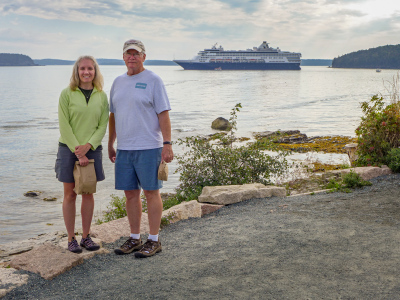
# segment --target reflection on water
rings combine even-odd
[[[322,135],[353,135],[361,114],[359,103],[368,99],[374,94],[385,91],[382,80],[391,80],[396,71],[386,70],[378,74],[373,70],[351,70],[320,67],[305,67],[300,71],[183,71],[180,67],[166,66],[147,66],[163,78],[172,105],[171,118],[174,140],[192,135],[212,133],[211,122],[218,117],[229,118],[230,111],[239,101],[243,107],[238,116],[238,136],[251,136],[252,132],[271,130],[282,130],[297,129],[309,136]],[[72,66],[48,66],[44,67],[0,67],[0,80],[2,117],[0,119],[0,244],[28,238],[41,233],[64,229],[61,209],[62,199],[62,184],[55,179],[54,166],[59,136],[57,110],[59,93],[68,85]],[[114,191],[113,164],[109,161],[107,153],[103,153],[106,180],[98,184],[98,191],[95,196],[97,215],[107,207],[111,194],[122,195],[120,191]],[[104,89],[108,96],[113,79],[125,71],[125,66],[100,66],[105,80]],[[37,199],[24,197],[23,193],[30,190],[40,190],[59,199],[54,202],[47,202]],[[171,174],[176,168],[175,163],[171,163],[169,180],[164,185],[164,192],[171,192],[178,183],[178,174]],[[80,227],[79,200],[77,206],[77,227]],[[183,150],[176,145],[174,151],[179,153]],[[107,144],[107,134],[102,145]]]

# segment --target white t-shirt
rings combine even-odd
[[[110,93],[110,112],[114,113],[117,138],[117,149],[122,150],[145,150],[163,147],[163,139],[157,115],[166,110],[171,110],[169,101],[164,84],[161,78],[153,72],[147,69],[136,75],[128,76],[126,73],[116,78],[113,83]]]

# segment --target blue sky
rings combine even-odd
[[[267,41],[272,46],[288,51],[301,52],[303,58],[330,59],[354,51],[390,44],[400,44],[400,0],[249,0],[150,0],[142,1],[122,0],[99,0],[95,1],[81,0],[0,0],[0,53],[20,53],[28,55],[34,59],[52,58],[75,60],[79,55],[88,54],[100,58],[121,58],[123,41],[134,37],[143,41],[147,49],[147,59],[187,59],[193,57],[199,51],[216,43],[220,44],[227,50],[236,50],[250,48],[260,45],[262,41]]]

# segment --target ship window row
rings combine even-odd
[[[209,55],[203,55],[200,57],[210,58],[214,58],[217,56],[226,58],[241,57],[255,56],[260,57],[267,57],[271,58],[276,57],[299,57],[299,55],[295,54],[277,54],[273,55],[269,54],[262,54],[250,53],[248,54],[241,54],[229,55],[229,56],[225,54]]]

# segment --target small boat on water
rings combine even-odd
[[[376,72],[381,72],[381,69],[376,69]]]

